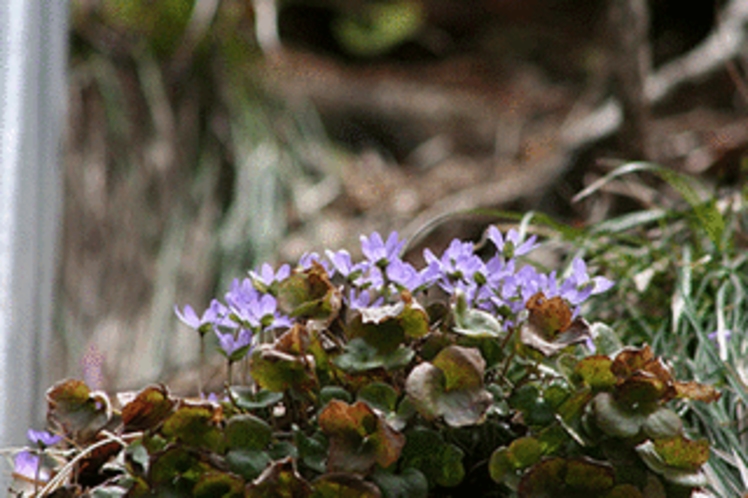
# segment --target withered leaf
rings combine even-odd
[[[136,397],[122,408],[122,418],[124,425],[126,431],[137,431],[151,429],[155,427],[163,421],[172,411],[176,403],[170,396],[166,387],[160,384],[147,387],[138,393]]]

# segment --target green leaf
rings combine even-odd
[[[414,339],[425,336],[429,330],[428,316],[424,309],[414,302],[399,301],[396,304],[363,309],[348,323],[346,334],[350,339],[361,338],[380,353],[385,355],[396,350],[404,344],[407,339]]]
[[[134,441],[126,448],[126,457],[133,463],[137,465],[142,473],[147,473],[150,462],[150,456],[147,449],[144,444],[142,438]]]
[[[250,370],[252,377],[261,388],[279,393],[293,388],[296,392],[308,392],[316,387],[316,378],[311,357],[293,355],[276,349],[269,345],[260,345],[252,353],[250,359]]]
[[[558,451],[572,439],[578,443],[583,441],[578,430],[569,423],[561,419],[559,425],[551,425],[537,433],[536,437],[541,446],[541,450],[544,455],[552,454]],[[583,443],[579,445],[585,446]]]
[[[623,344],[618,335],[612,328],[605,324],[600,322],[596,322],[590,325],[590,330],[596,349],[597,354],[611,356],[615,354],[623,348]]]
[[[269,444],[272,437],[272,428],[263,420],[250,414],[240,414],[234,416],[229,419],[224,430],[225,432],[226,442],[229,449],[264,450]]]
[[[523,476],[519,483],[518,494],[519,498],[529,498],[551,496],[605,496],[604,493],[613,487],[615,475],[612,467],[582,458],[565,459],[556,457],[544,459],[529,469]]]
[[[339,386],[333,385],[329,385],[331,386],[326,386],[321,389],[319,395],[319,405],[323,406],[333,399],[341,400],[349,403],[353,401],[353,397],[349,391]]]
[[[601,355],[595,355],[584,358],[576,365],[575,374],[579,375],[588,386],[597,391],[606,391],[611,389],[615,386],[617,379],[610,369],[613,362],[609,357]]]
[[[325,472],[328,450],[328,443],[323,434],[319,432],[309,437],[300,430],[294,430],[294,440],[298,453],[298,457],[300,462],[307,467],[321,474]]]
[[[472,389],[482,387],[485,368],[485,363],[478,349],[474,348],[466,348],[459,346],[449,346],[441,351],[431,363],[441,371],[444,376],[445,382],[445,391],[461,390]]]
[[[226,457],[226,462],[230,471],[242,477],[248,481],[255,479],[273,462],[267,452],[263,451],[242,449],[234,449],[227,452]]]
[[[515,467],[509,457],[509,452],[507,447],[499,447],[492,454],[489,461],[489,472],[491,479],[498,483],[502,483],[507,475],[514,472]]]
[[[428,314],[424,308],[414,301],[408,301],[405,305],[403,310],[398,317],[398,319],[405,333],[405,337],[416,339],[426,336],[429,332],[429,318]]]
[[[321,476],[313,481],[312,485],[314,490],[313,498],[380,498],[380,493],[378,488],[373,484],[364,480],[360,477],[354,474],[339,473],[337,474],[329,474]]]
[[[341,307],[341,297],[339,291],[331,284],[325,268],[314,262],[312,267],[302,272],[295,272],[277,285],[276,294],[279,308],[285,313],[293,317],[300,318],[321,319],[330,321],[336,317]]]
[[[414,468],[410,467],[405,469],[399,474],[392,473],[377,469],[372,475],[371,478],[381,491],[384,498],[427,498],[428,494],[428,481],[422,472]]]
[[[509,399],[509,405],[521,412],[526,423],[532,426],[544,426],[553,422],[555,414],[552,405],[546,401],[540,392],[537,386],[533,384],[526,384],[514,390]]]
[[[464,454],[458,447],[450,443],[446,443],[438,432],[423,428],[416,428],[406,433],[406,443],[402,453],[400,468],[413,467],[425,475],[431,486],[455,487],[464,479],[465,471],[462,461]]]
[[[269,467],[254,481],[250,485],[246,487],[246,498],[253,498],[284,497],[303,498],[308,498],[312,496],[312,489],[309,483],[300,476],[295,468],[291,457],[277,462],[276,462]]]
[[[426,420],[431,420],[441,415],[441,408],[438,403],[440,395],[444,394],[444,386],[445,382],[443,373],[437,368],[429,363],[422,363],[413,369],[410,373],[406,381],[405,389],[410,399],[417,410]]]
[[[695,441],[688,439],[681,434],[671,437],[654,439],[655,450],[666,465],[679,469],[687,470],[691,471],[696,470],[706,463],[709,457],[709,442],[705,439]]]
[[[605,495],[605,498],[644,498],[641,491],[635,486],[631,484],[621,484],[614,487],[609,493]]]
[[[506,335],[506,331],[499,320],[492,314],[482,310],[468,308],[466,304],[461,303],[460,300],[466,300],[464,294],[458,294],[457,301],[453,307],[455,325],[452,330],[459,334],[472,337],[480,337],[501,338]]]
[[[628,438],[636,436],[641,429],[646,417],[639,413],[626,410],[618,403],[610,393],[602,392],[595,396],[592,406],[597,426],[606,434],[610,436],[622,438]]]
[[[366,4],[358,17],[348,16],[337,19],[333,26],[333,31],[338,39],[349,52],[361,56],[373,56],[380,55],[388,50],[414,36],[420,29],[425,19],[422,6],[417,2],[410,0],[396,0],[380,3]]]
[[[501,364],[506,357],[506,353],[505,349],[502,345],[502,341],[490,338],[485,338],[462,336],[457,338],[456,344],[463,347],[478,349],[486,364],[486,371],[494,369]],[[421,354],[421,356],[431,362],[436,355],[433,355],[430,360]]]
[[[319,427],[328,438],[330,446],[327,470],[334,471],[367,473],[376,464],[386,468],[397,461],[405,441],[403,435],[393,429],[365,403],[359,401],[351,405],[339,400],[331,400],[318,416]]]
[[[176,439],[188,445],[205,449],[216,452],[221,452],[224,445],[224,436],[217,424],[217,419],[220,415],[220,411],[208,403],[199,405],[184,405],[179,408],[167,418],[163,425],[161,432],[168,439]]]
[[[268,455],[275,461],[281,460],[289,457],[294,459],[298,459],[298,447],[291,441],[277,441],[272,444],[268,450]]]
[[[568,460],[566,472],[564,479],[566,485],[571,488],[592,492],[601,492],[609,489],[613,487],[615,476],[614,471],[612,467],[580,458],[576,458]]]
[[[249,386],[230,386],[232,398],[240,408],[247,410],[253,410],[272,407],[278,403],[283,399],[283,393],[266,390],[261,390],[255,393],[253,388]]]
[[[185,479],[188,481],[196,480],[197,477],[207,470],[207,466],[201,463],[195,454],[190,452],[184,446],[173,446],[162,453],[155,455],[150,467],[149,478],[149,482],[157,489],[164,485],[171,487],[180,480]],[[195,482],[186,484],[191,488],[194,483]]]
[[[434,364],[425,362],[414,368],[406,380],[406,392],[421,415],[428,419],[443,416],[446,423],[454,427],[476,424],[482,420],[493,401],[491,394],[483,388],[483,371],[486,365],[477,349],[458,346],[448,346],[439,352],[434,360]]]
[[[398,393],[391,385],[380,382],[374,382],[366,385],[359,390],[357,394],[357,399],[365,402],[371,406],[385,412],[394,412],[396,408],[398,399]]]
[[[543,453],[542,445],[535,437],[521,437],[514,440],[508,447],[506,455],[512,466],[516,469],[524,469],[534,464],[539,460]]]
[[[448,346],[453,344],[453,338],[446,334],[436,331],[427,336],[421,344],[419,353],[422,358],[427,361],[432,361],[441,350]],[[466,345],[470,347],[474,345]]]
[[[643,425],[643,429],[648,436],[653,439],[673,437],[681,433],[683,428],[683,424],[681,418],[671,409],[664,407],[660,407],[656,410],[648,415]]]
[[[193,494],[194,498],[243,498],[244,494],[244,484],[243,480],[234,475],[217,472],[209,472],[202,475],[194,487]]]
[[[391,351],[382,352],[361,338],[355,338],[346,344],[344,352],[334,358],[333,362],[340,368],[348,372],[356,373],[381,368],[388,370],[393,370],[405,367],[413,358],[415,354],[412,348],[402,345]]]
[[[655,443],[649,440],[636,447],[636,451],[644,463],[654,472],[660,475],[667,481],[683,486],[693,488],[706,486],[708,482],[704,474],[700,468],[680,468],[667,464],[655,448]],[[692,462],[699,461],[697,456]],[[699,449],[695,452],[699,455]],[[686,461],[689,461],[687,456]]]
[[[110,401],[104,392],[91,392],[87,385],[80,380],[68,379],[59,382],[50,388],[46,394],[48,405],[48,416],[49,420],[60,426],[65,433],[78,440],[85,441],[91,438],[110,421],[111,414]]]

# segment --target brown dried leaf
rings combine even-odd
[[[124,406],[122,410],[122,418],[124,425],[126,431],[137,431],[154,428],[166,418],[172,411],[176,403],[169,395],[167,388],[163,385],[159,384],[148,387],[139,392],[135,398]]]
[[[688,382],[675,382],[674,385],[676,392],[676,397],[700,401],[708,403],[714,402],[720,399],[721,395],[714,387],[698,383],[694,381],[690,381]]]

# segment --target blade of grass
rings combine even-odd
[[[665,181],[680,194],[693,210],[700,227],[706,232],[709,238],[716,247],[721,247],[723,242],[723,234],[725,227],[725,219],[717,208],[714,200],[703,201],[693,185],[695,180],[691,177],[649,162],[631,162],[619,167],[590,185],[577,194],[571,201],[576,203],[597,191],[611,181],[622,176],[638,172],[647,172],[655,174]]]

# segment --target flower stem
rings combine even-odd
[[[205,334],[200,332],[200,339],[199,360],[197,380],[197,389],[198,397],[202,398],[203,394],[202,376],[204,372],[205,362]]]

